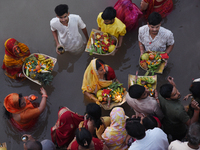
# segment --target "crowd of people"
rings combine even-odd
[[[185,100],[192,96],[192,102],[185,108],[180,101],[180,93],[176,87],[173,77],[169,76],[167,79],[169,83],[160,86],[159,93],[156,89],[154,96],[150,96],[150,92],[143,86],[135,84],[129,87],[125,98],[128,105],[136,112],[132,116],[128,117],[122,107],[114,107],[111,111],[109,116],[102,116],[101,107],[95,103],[89,103],[86,107],[85,115],[80,115],[65,107],[60,108],[57,121],[51,129],[51,140],[46,139],[40,142],[36,140],[30,135],[24,134],[22,138],[25,150],[54,150],[57,148],[76,150],[80,149],[111,150],[162,150],[199,149],[200,139],[199,108],[200,98],[200,79],[194,80],[189,89],[191,93],[185,96]],[[173,48],[174,44],[174,40],[173,33],[169,30],[161,27],[161,20],[165,17],[172,11],[173,5],[172,0],[142,0],[140,9],[130,0],[118,0],[114,7],[108,7],[97,16],[98,30],[108,33],[116,37],[119,42],[115,49],[120,49],[124,37],[126,33],[135,27],[143,13],[148,24],[139,28],[138,40],[141,55],[148,50],[165,52],[169,55]],[[56,17],[50,21],[51,30],[56,43],[56,53],[61,54],[58,48],[63,46],[64,50],[76,54],[83,50],[85,46],[81,35],[78,30],[81,29],[87,42],[89,38],[85,24],[79,15],[71,14],[68,11],[68,5],[64,4],[59,4],[55,9]],[[20,93],[12,93],[6,96],[4,100],[5,115],[18,130],[23,131],[27,131],[34,126],[38,118],[45,108],[48,96],[46,90],[42,87],[40,90],[42,97],[40,104],[33,101],[39,97],[34,95],[24,96]],[[109,86],[114,82],[120,82],[112,68],[100,59],[96,58],[91,61],[85,71],[81,88],[83,93],[92,100],[97,101],[96,94],[98,90]],[[26,79],[22,71],[22,66],[25,60],[30,54],[29,48],[24,44],[12,38],[5,41],[5,54],[2,67],[5,71],[5,75],[13,79],[20,80]]]

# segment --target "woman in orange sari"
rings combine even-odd
[[[165,17],[172,11],[173,7],[173,1],[171,0],[142,0],[141,3],[141,11],[143,11],[145,15],[144,14],[145,19],[148,19],[148,16],[153,12],[158,12],[162,17],[163,18]]]
[[[19,42],[13,38],[9,38],[5,43],[5,54],[2,67],[6,72],[5,73],[7,76],[13,79],[18,79],[23,78],[25,77],[22,72],[22,67],[23,63],[25,60],[30,54],[29,48],[24,44]]]
[[[28,130],[36,123],[37,119],[39,116],[44,110],[46,106],[46,101],[47,97],[48,97],[44,88],[41,88],[40,91],[42,95],[42,99],[39,105],[39,107],[35,108],[33,104],[30,102],[32,97],[28,96],[23,97],[22,94],[12,93],[6,96],[4,100],[4,102],[5,112],[8,119],[10,119],[14,126],[20,130]]]

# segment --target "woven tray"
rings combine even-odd
[[[25,78],[27,78],[33,82],[34,82],[39,85],[43,85],[37,80],[35,80],[27,76],[25,72],[24,73],[25,64],[25,62],[22,67],[23,74],[27,77]],[[54,66],[53,65],[53,69],[57,61],[57,59],[47,55],[39,53],[34,53],[29,56],[29,57],[35,54],[39,55],[38,54],[45,56],[43,57],[50,57],[48,58],[52,59]]]
[[[161,63],[155,71],[155,73],[159,73],[162,74],[165,67],[166,61],[162,59],[162,62]],[[140,64],[141,58],[139,58],[139,65],[142,69],[148,71],[146,70],[150,70],[148,69],[143,68]],[[149,53],[152,51],[147,51],[144,53]],[[154,50],[153,52],[155,52]]]
[[[125,103],[126,101],[125,96],[126,98],[127,91],[124,92],[124,93],[122,102],[118,103],[112,101],[112,103],[111,101],[109,108],[107,104],[102,104],[99,102],[101,104],[98,104],[106,110],[111,110],[113,107],[118,106],[119,106]],[[97,101],[95,102],[98,102],[98,98]]]
[[[93,36],[93,34],[98,33],[102,34],[105,33],[98,30],[94,29],[91,30],[93,31],[91,31],[89,39],[87,45],[85,49],[85,51],[91,53],[87,50],[91,48],[91,39]],[[92,53],[92,54],[104,56],[113,55],[115,55],[116,51],[116,47],[111,53],[101,54],[93,52]],[[115,46],[119,45],[118,44],[118,40],[115,36],[111,35],[110,35],[112,39],[116,40],[116,45]]]
[[[136,76],[135,75],[133,75],[129,74],[128,77],[128,87],[130,87],[132,85],[136,84],[135,79],[136,79]],[[149,76],[147,77],[151,77],[156,81],[153,85],[152,83],[152,87],[155,91],[157,84],[157,75],[153,75],[155,76]],[[143,76],[137,76],[138,79],[138,77],[145,77]]]

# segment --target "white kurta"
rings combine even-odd
[[[145,25],[141,27],[140,26],[139,31],[138,40],[144,45],[146,52],[147,50],[154,51],[165,51],[167,46],[173,45],[174,43],[174,38],[173,33],[169,30],[162,27],[161,26],[157,35],[156,35],[154,39],[153,40],[149,33],[149,29],[148,25]]]
[[[60,45],[64,46],[66,52],[67,51],[71,52],[76,53],[83,49],[84,44],[83,39],[80,33],[79,34],[79,29],[84,29],[86,26],[79,15],[71,14],[70,13],[69,18],[68,26],[63,25],[59,20],[59,18],[57,17],[53,18],[50,22],[51,30],[53,31],[57,31],[58,37],[58,38]]]

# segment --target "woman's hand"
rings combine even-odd
[[[42,86],[40,89],[41,94],[43,95],[47,95],[46,91]]]
[[[101,135],[102,135],[105,129],[104,125],[102,125],[104,124],[100,125],[99,129],[96,128],[96,133],[97,137],[101,140],[103,139]]]
[[[193,95],[191,94],[189,94],[185,96],[183,100],[186,100],[184,101],[188,100],[189,97]]]

